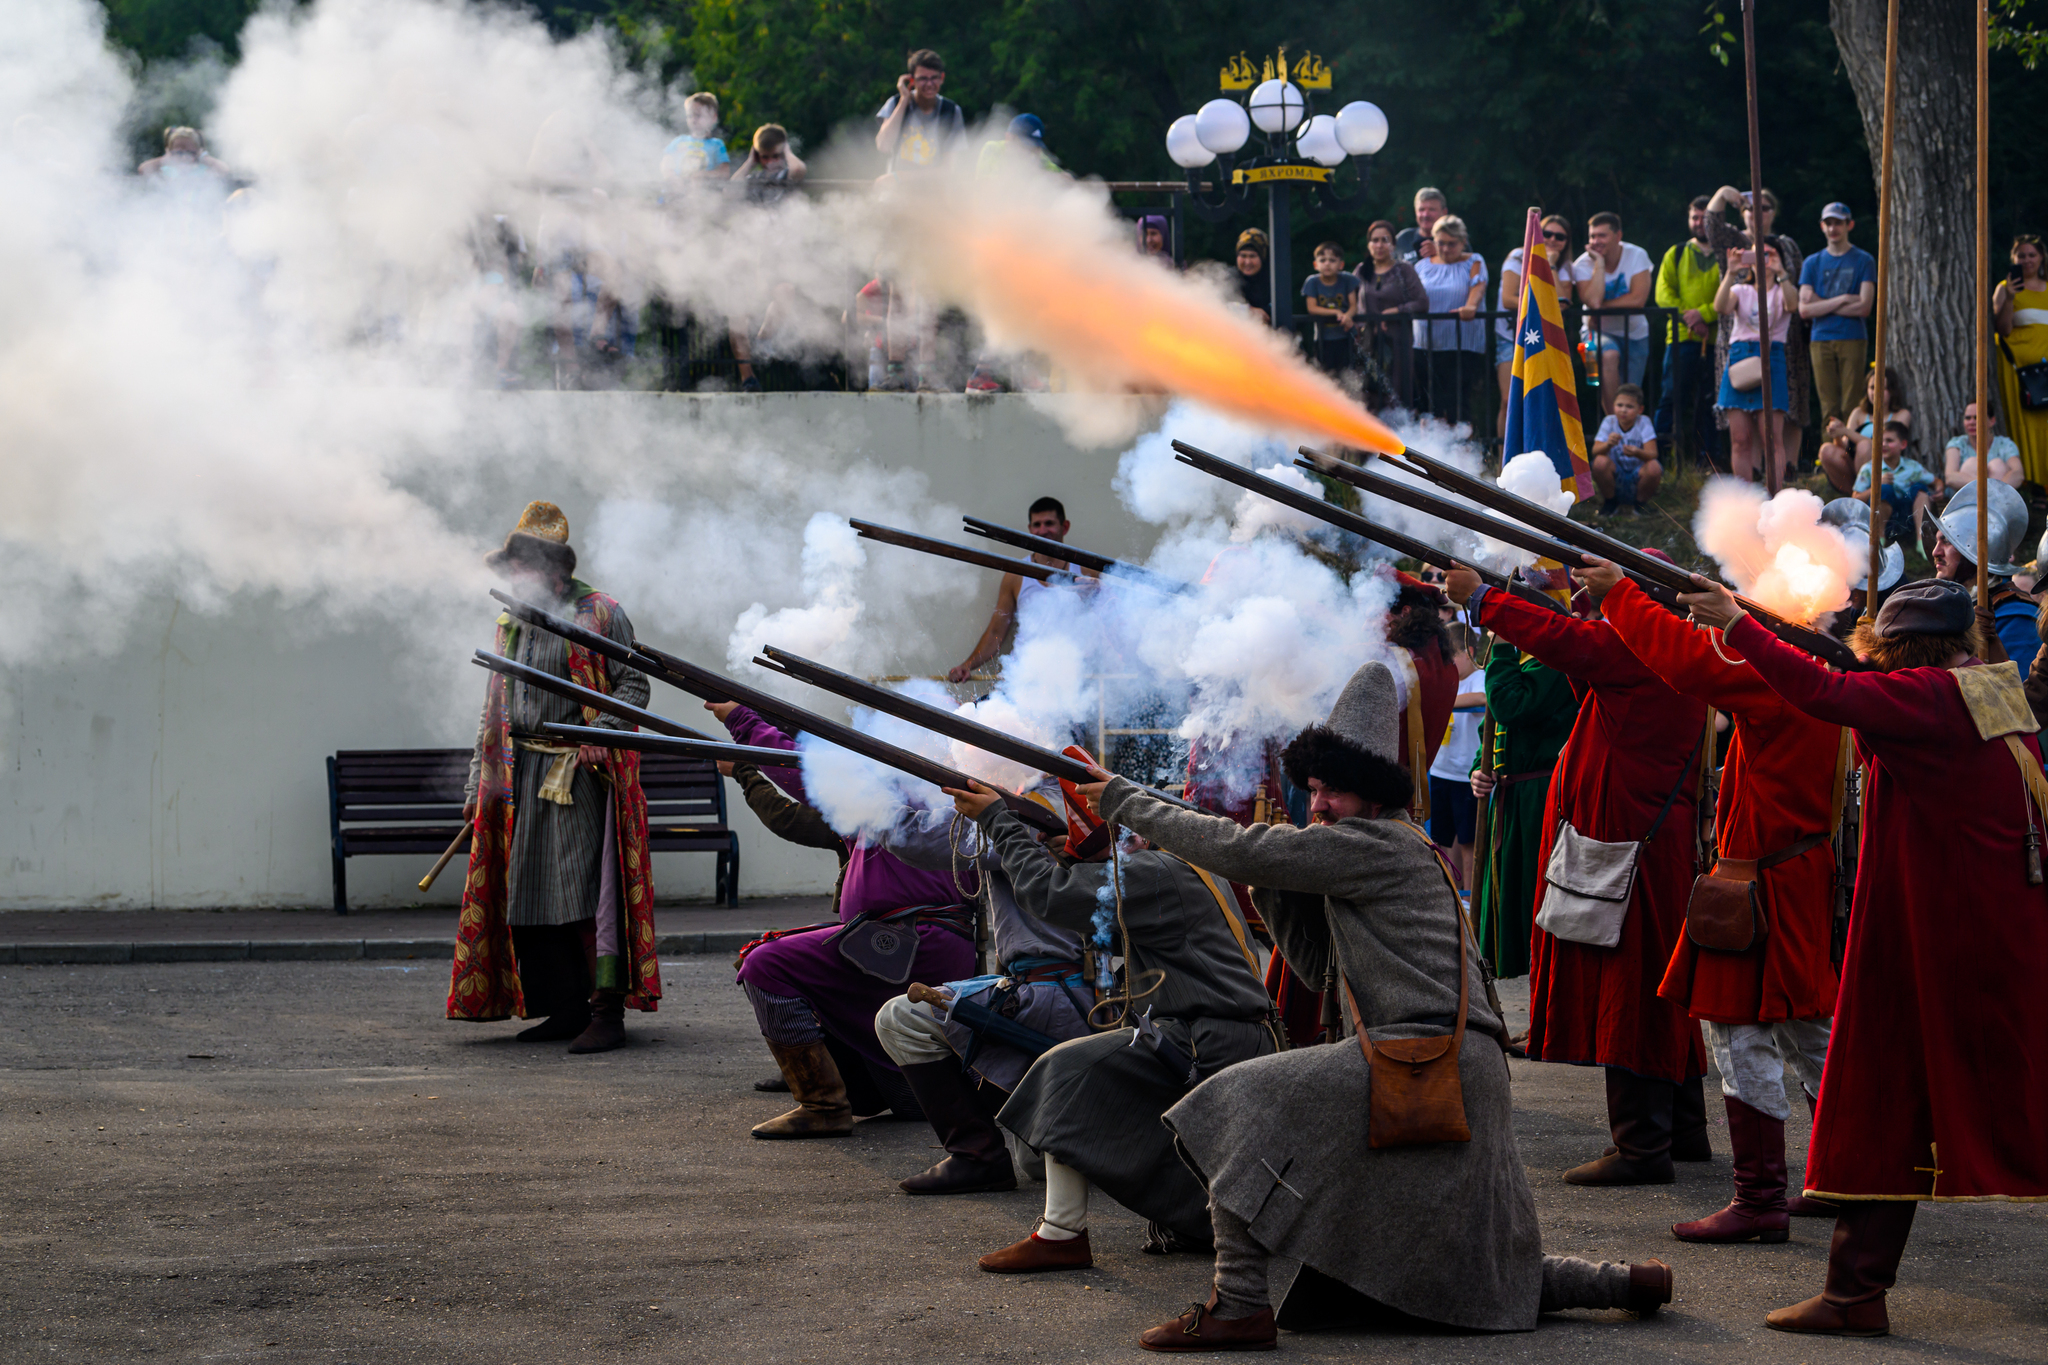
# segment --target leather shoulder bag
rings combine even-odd
[[[1795,859],[1830,839],[1828,833],[1817,833],[1802,838],[1770,855],[1754,860],[1719,858],[1710,873],[1696,877],[1687,905],[1685,922],[1687,938],[1700,948],[1723,953],[1745,953],[1767,936],[1768,925],[1758,892],[1759,872]]]
[[[1369,1036],[1348,980],[1340,974],[1342,991],[1362,1053],[1370,1070],[1368,1146],[1375,1149],[1471,1140],[1464,1107],[1459,1062],[1469,1001],[1467,927],[1455,884],[1432,846],[1432,852],[1451,892],[1459,944],[1459,992],[1455,1027],[1449,1036],[1373,1041]]]
[[[1687,780],[1708,731],[1705,725],[1677,780],[1646,834],[1639,841],[1617,842],[1596,840],[1577,832],[1567,820],[1560,823],[1545,870],[1545,890],[1534,924],[1556,938],[1610,949],[1618,944],[1632,894],[1642,849],[1654,838]]]

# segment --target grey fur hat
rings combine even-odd
[[[1326,725],[1341,737],[1368,753],[1399,763],[1398,742],[1400,709],[1398,691],[1391,671],[1386,664],[1374,660],[1361,666],[1353,675],[1332,707]]]

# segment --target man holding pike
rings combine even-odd
[[[542,735],[543,724],[562,721],[625,730],[629,724],[493,672],[465,789],[465,817],[474,827],[447,1004],[448,1018],[476,1020],[547,1016],[517,1036],[522,1041],[572,1041],[570,1053],[606,1051],[624,1044],[623,1009],[654,1010],[660,995],[646,812],[636,751],[560,745]],[[485,559],[517,597],[628,646],[635,636],[618,602],[577,579],[566,516],[552,503],[532,502],[500,549]],[[644,707],[650,694],[646,676],[504,614],[498,619],[497,652],[532,668]]]
[[[1476,572],[1460,568],[1447,575],[1446,591],[1482,627],[1565,676],[1585,699],[1550,781],[1540,864],[1547,874],[1531,948],[1529,1058],[1603,1068],[1613,1148],[1563,1175],[1569,1183],[1588,1185],[1670,1184],[1673,1160],[1710,1160],[1701,1083],[1706,1067],[1700,1031],[1681,1002],[1659,998],[1658,989],[1683,931],[1685,906],[1695,873],[1695,795],[1708,722],[1704,703],[1678,694],[1635,656],[1609,622],[1564,617],[1482,584]]]
[[[948,680],[955,683],[965,682],[975,670],[999,656],[1026,604],[1047,591],[1057,591],[1050,583],[1013,573],[1005,573],[1000,579],[996,606],[983,633],[968,657],[948,672]],[[1031,534],[1050,540],[1062,541],[1071,528],[1061,503],[1048,495],[1033,502],[1028,511],[1027,527]],[[1035,551],[1030,554],[1030,561],[1073,574],[1092,581],[1100,577],[1093,570],[1073,569],[1066,561],[1053,560]]]
[[[1215,1282],[1206,1302],[1142,1335],[1141,1345],[1159,1351],[1271,1349],[1278,1325],[1312,1327],[1366,1316],[1375,1305],[1472,1331],[1528,1331],[1541,1313],[1581,1307],[1652,1313],[1671,1300],[1672,1272],[1661,1261],[1605,1265],[1543,1254],[1535,1210],[1513,1135],[1508,1067],[1498,1042],[1502,1031],[1449,869],[1406,813],[1413,780],[1399,765],[1397,692],[1391,670],[1376,661],[1356,671],[1323,724],[1306,728],[1284,750],[1289,778],[1312,793],[1312,825],[1251,825],[1171,806],[1118,777],[1081,790],[1098,802],[1102,817],[1207,870],[1252,885],[1280,952],[1312,981],[1332,964],[1355,1039],[1256,1057],[1206,1078],[1163,1116],[1184,1158],[1206,1184],[1215,1248]]]

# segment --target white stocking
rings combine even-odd
[[[1089,1183],[1084,1175],[1048,1154],[1044,1156],[1046,1193],[1043,1222],[1037,1233],[1041,1239],[1053,1241],[1069,1240],[1086,1230]]]

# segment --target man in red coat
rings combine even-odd
[[[1862,1336],[1887,1334],[1886,1292],[1894,1282],[1918,1201],[2048,1201],[2048,1022],[2036,1004],[2048,961],[2048,889],[2040,884],[2041,809],[2048,799],[2030,712],[2014,664],[1979,664],[1981,640],[1968,590],[1953,582],[1927,581],[1895,589],[1873,623],[1859,623],[1850,645],[1881,671],[1839,675],[1779,641],[1744,615],[1726,590],[1696,577],[1701,592],[1681,598],[1701,624],[1723,628],[1726,639],[1785,700],[1821,721],[1852,726],[1868,792],[1850,934],[1805,1181],[1808,1194],[1842,1202],[1822,1295],[1768,1314],[1767,1325],[1782,1331]]]
[[[1695,865],[1695,789],[1706,707],[1673,691],[1630,652],[1610,623],[1559,615],[1501,592],[1488,592],[1469,569],[1448,576],[1447,591],[1478,623],[1567,677],[1587,697],[1551,778],[1539,867],[1546,867],[1561,823],[1594,841],[1643,843],[1618,943],[1604,947],[1532,929],[1530,1059],[1604,1066],[1613,1150],[1564,1174],[1570,1183],[1593,1185],[1672,1183],[1672,1159],[1708,1159],[1698,1085],[1707,1068],[1699,1030],[1678,1002],[1658,998],[1657,988],[1680,936]],[[1685,1147],[1674,1144],[1674,1113],[1685,1094]]]
[[[1810,1106],[1818,1094],[1837,991],[1831,957],[1833,867],[1830,837],[1840,817],[1845,731],[1808,716],[1779,697],[1732,647],[1674,617],[1607,562],[1589,558],[1585,579],[1605,591],[1602,612],[1632,653],[1673,688],[1727,714],[1733,724],[1720,787],[1716,827],[1721,873],[1741,882],[1754,881],[1762,934],[1747,951],[1702,949],[1687,932],[1680,937],[1658,992],[1700,1020],[1721,1075],[1733,1157],[1735,1199],[1718,1214],[1673,1226],[1679,1240],[1702,1242],[1784,1241],[1790,1236],[1783,1126],[1791,1113],[1783,1076],[1789,1060]],[[1835,1207],[1799,1196],[1798,1212],[1834,1217]]]

